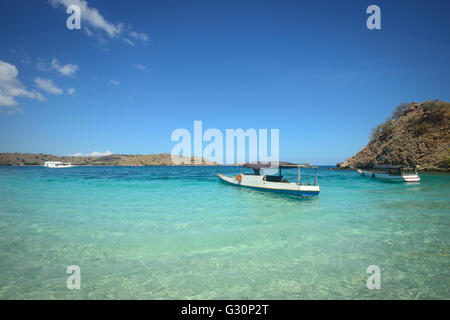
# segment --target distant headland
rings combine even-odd
[[[90,156],[57,156],[48,154],[14,153],[0,153],[0,166],[43,166],[45,161],[54,161],[69,162],[77,166],[174,166],[170,154],[166,153],[145,155],[137,154],[133,155],[115,154],[100,157]],[[204,159],[200,161],[196,161],[197,158],[191,157],[190,165],[198,167],[199,163],[204,166],[212,166],[217,164]],[[185,163],[189,163],[189,161],[184,161]]]
[[[450,111],[450,103],[437,100],[420,103],[415,102],[399,105],[390,117],[383,123],[373,129],[370,136],[370,142],[358,153],[344,162],[337,164],[337,169],[344,169],[367,168],[377,164],[399,164],[427,171],[450,171],[450,143],[449,139],[450,125],[449,121]]]
[[[376,164],[399,164],[411,167],[415,167],[419,170],[436,171],[450,171],[450,142],[449,138],[450,128],[449,118],[450,114],[450,103],[437,100],[420,103],[415,102],[400,104],[386,121],[373,129],[370,135],[370,141],[362,150],[352,157],[336,165],[336,169],[351,170],[358,168],[369,168]],[[175,166],[169,153],[142,155],[113,154],[105,156],[57,156],[48,154],[12,153],[0,153],[0,166],[43,166],[45,161],[54,161],[69,162],[77,166]],[[182,162],[194,166],[214,166],[219,164],[203,159],[191,157]]]

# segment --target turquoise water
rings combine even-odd
[[[415,184],[399,184],[376,181],[352,173],[319,169],[320,197],[308,200],[220,184],[215,174],[219,172],[231,175],[238,173],[239,168],[191,167],[82,167],[58,170],[34,167],[0,167],[0,299],[370,299],[450,299],[450,174],[422,174],[422,182]],[[77,264],[81,269],[81,290],[67,290],[66,285],[66,267]],[[368,265],[378,265],[381,270],[381,290],[369,290],[366,285]]]

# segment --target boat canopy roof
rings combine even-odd
[[[372,167],[375,169],[396,169],[403,168],[406,166],[400,165],[383,164],[381,165],[376,165]]]
[[[246,163],[242,166],[248,168],[260,170],[259,169],[275,168],[286,169],[299,168],[297,167],[308,168],[316,168],[318,167],[313,167],[309,164],[297,164],[289,162],[281,161],[277,162],[275,161],[269,162],[261,162],[256,162]]]

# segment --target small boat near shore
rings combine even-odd
[[[45,161],[44,166],[44,167],[53,168],[67,168],[76,167],[71,164],[73,163],[64,163],[60,161]]]
[[[296,195],[303,197],[311,197],[318,196],[320,192],[320,188],[317,179],[317,167],[312,167],[308,165],[289,163],[291,162],[257,162],[253,163],[247,163],[242,166],[242,172],[234,177],[229,177],[221,174],[217,174],[222,182],[237,186],[251,188],[264,191],[268,191],[287,194]],[[301,168],[313,168],[315,171],[315,184],[301,183]],[[298,175],[297,182],[290,182],[282,177],[281,169],[298,169]],[[248,168],[253,169],[253,173],[247,174],[243,172],[244,168]],[[275,170],[275,174],[271,173]]]
[[[416,182],[420,181],[420,177],[417,172],[416,168],[414,168],[414,172],[406,172],[405,167],[401,165],[375,165],[372,169],[368,171],[360,169],[355,170],[362,175],[360,176],[370,177],[383,180],[397,182]]]

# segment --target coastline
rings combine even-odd
[[[105,156],[74,156],[70,155],[66,156],[60,156],[49,154],[37,153],[0,153],[0,166],[43,166],[46,161],[53,161],[68,162],[75,166],[180,166],[173,163],[170,153],[152,154],[145,155],[141,154],[113,154]],[[202,158],[192,157],[180,157],[183,166],[207,166],[218,165],[215,163]]]

